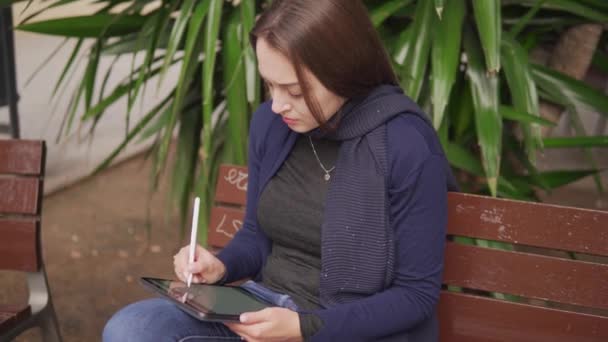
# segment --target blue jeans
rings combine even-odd
[[[190,316],[168,300],[158,298],[145,300],[131,304],[117,312],[107,323],[103,332],[103,342],[130,342],[157,341],[162,342],[203,341],[207,342],[216,341],[238,341],[242,339],[221,323],[200,321]],[[252,281],[248,281],[240,286],[262,300],[297,312],[298,308],[289,295],[278,293]]]

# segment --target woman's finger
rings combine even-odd
[[[248,333],[244,330],[242,325],[237,323],[224,323],[230,330],[236,334],[241,337],[242,340],[250,341],[254,342],[253,338],[247,334]]]
[[[204,273],[206,266],[205,262],[202,260],[198,260],[194,262],[189,264],[188,264],[186,268],[188,272],[190,272],[194,274]]]
[[[179,267],[175,269],[175,273],[179,280],[183,281],[187,278],[184,277],[184,270],[181,268]]]
[[[188,276],[185,274],[188,260],[187,257],[188,247],[184,247],[180,249],[178,253],[174,255],[174,270],[177,277],[177,278],[183,282],[185,282]]]

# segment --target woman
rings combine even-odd
[[[146,341],[151,340],[183,341],[244,339],[251,341],[437,341],[435,309],[440,292],[446,219],[446,194],[452,183],[451,173],[434,131],[419,108],[401,91],[387,55],[360,0],[274,0],[251,31],[251,40],[257,55],[259,72],[265,81],[272,99],[259,107],[251,122],[249,150],[247,209],[243,227],[228,246],[216,256],[199,246],[195,262],[188,266],[186,246],[174,258],[176,275],[182,280],[192,271],[196,283],[225,283],[251,277],[243,286],[253,293],[275,303],[276,307],[242,315],[240,324],[203,323],[191,318],[168,302],[158,299],[132,304],[115,315],[105,328],[104,340]]]

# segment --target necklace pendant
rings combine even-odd
[[[329,181],[331,177],[329,173],[326,173],[324,177],[325,181]]]

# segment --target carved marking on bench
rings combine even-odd
[[[484,210],[482,214],[481,213],[480,218],[483,222],[497,224],[502,224],[504,211],[494,208],[490,210]]]
[[[230,184],[235,186],[238,190],[245,191],[247,190],[248,182],[248,173],[246,172],[241,171],[234,168],[230,168],[232,169],[229,169],[227,175],[223,178]]]
[[[509,233],[507,231],[505,226],[503,225],[501,225],[498,230],[498,234],[501,238],[506,239],[511,239],[511,237]]]
[[[232,228],[235,232],[229,232],[224,229],[224,225],[227,219],[227,215],[223,214],[221,219],[215,230],[216,232],[224,235],[230,238],[233,238],[235,233],[239,231],[242,226],[243,222],[240,220],[236,219],[232,219],[231,224]]]
[[[475,206],[469,205],[457,204],[456,207],[456,211],[457,213],[461,213],[469,211],[474,211],[476,207]]]

